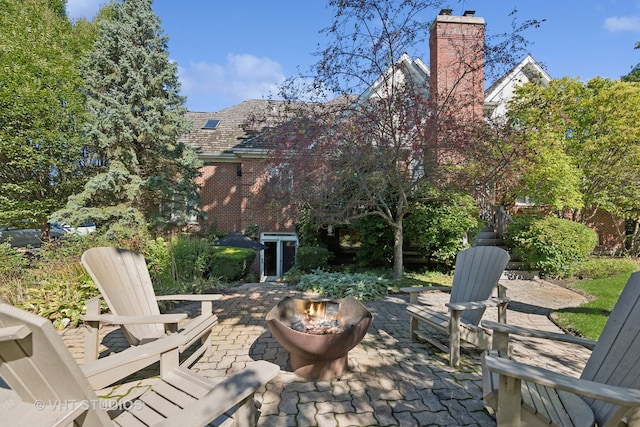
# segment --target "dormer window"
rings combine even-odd
[[[207,119],[202,128],[203,129],[213,130],[217,128],[220,122],[220,120],[216,119]]]

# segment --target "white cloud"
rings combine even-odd
[[[178,66],[178,73],[182,88],[181,93],[187,97],[187,107],[193,111],[213,111],[250,99],[261,99],[276,95],[280,84],[285,80],[282,67],[279,63],[265,57],[258,57],[248,54],[228,54],[226,63],[221,65],[204,62],[191,62],[186,66]]]
[[[80,18],[84,18],[88,20],[92,20],[100,9],[104,4],[108,3],[108,0],[67,0],[67,14],[70,20],[74,20]]]
[[[625,16],[621,17],[613,16],[605,19],[604,26],[605,29],[611,32],[623,32],[627,31],[636,32],[640,32],[640,17],[636,16]]]

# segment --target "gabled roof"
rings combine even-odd
[[[526,58],[514,67],[501,78],[491,85],[485,92],[485,112],[490,118],[494,118],[502,116],[506,113],[506,105],[513,97],[515,88],[529,82],[535,82],[546,87],[552,79],[551,77],[537,61],[529,54]]]
[[[428,97],[430,71],[428,66],[419,58],[412,58],[406,53],[405,53],[391,66],[366,90],[358,97],[358,102],[369,99],[374,96],[385,96],[380,93],[385,91],[385,83],[392,81],[389,79],[395,79],[397,83],[401,79],[405,82],[410,82],[417,87],[421,86],[425,88],[425,96]],[[403,74],[396,74],[398,70]]]

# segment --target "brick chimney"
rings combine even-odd
[[[468,120],[477,120],[483,118],[484,91],[484,50],[485,22],[484,18],[474,16],[475,11],[465,11],[463,16],[451,16],[451,9],[443,9],[436,18],[430,29],[430,91],[432,99],[439,108],[451,111],[455,111],[455,115],[461,114],[461,119]]]

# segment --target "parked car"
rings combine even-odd
[[[26,247],[39,248],[41,245],[41,241],[42,231],[39,224],[28,221],[20,221],[10,225],[0,225],[0,243],[9,241],[12,247]],[[50,224],[50,236],[53,238],[60,238],[66,233],[63,228],[57,225]]]
[[[65,223],[60,224],[56,223],[52,223],[51,226],[59,227],[63,232],[71,234],[87,235],[96,231],[96,224],[93,222],[83,222],[77,227],[72,227]]]

